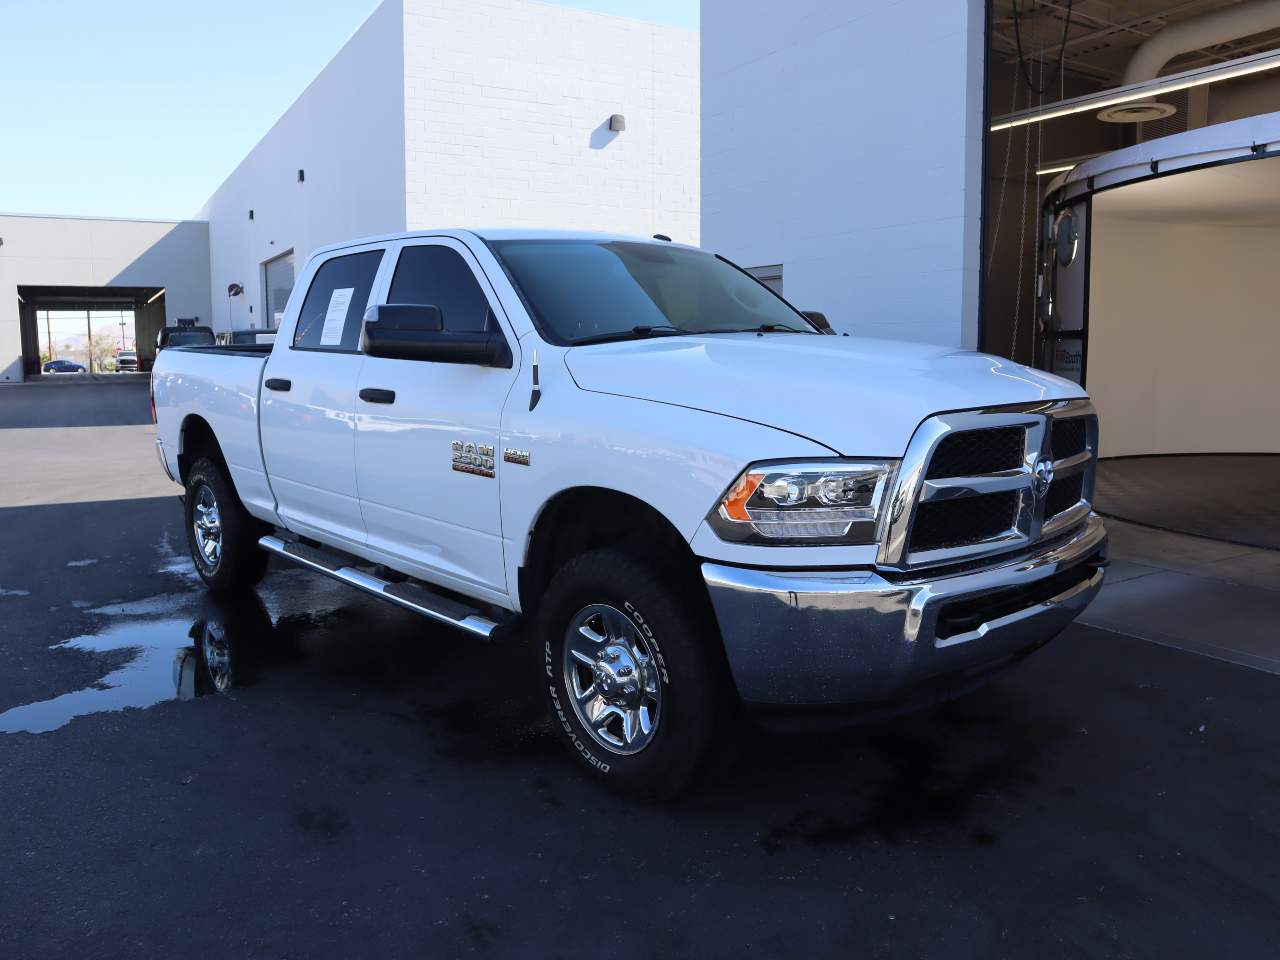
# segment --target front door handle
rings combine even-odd
[[[379,388],[364,388],[359,391],[359,398],[370,403],[393,404],[395,400],[395,392],[391,390]]]
[[[291,381],[287,379],[275,378],[269,378],[264,381],[264,386],[268,389],[273,391],[288,392],[291,388]]]

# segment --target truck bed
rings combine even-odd
[[[152,373],[158,438],[164,457],[175,477],[183,427],[189,418],[197,417],[207,422],[219,444],[241,498],[253,513],[263,512],[264,518],[274,517],[275,504],[267,480],[259,439],[258,412],[262,376],[272,345],[174,346],[159,352]]]

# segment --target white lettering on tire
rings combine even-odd
[[[549,692],[556,715],[574,747],[588,763],[607,775],[611,768],[610,764],[603,762],[593,755],[578,735],[569,717],[561,704],[554,678],[552,654],[552,646],[549,641],[545,647],[545,663],[548,677],[553,681],[549,684]]]

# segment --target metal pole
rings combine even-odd
[[[88,366],[91,375],[93,371],[92,333],[90,315],[90,311],[86,308],[86,328],[88,337],[87,342]]]
[[[50,360],[55,359],[55,354],[54,345],[51,334],[51,327],[50,314],[48,310],[46,310],[46,333]]]

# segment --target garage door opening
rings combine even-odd
[[[1148,145],[1139,164],[1129,149],[1085,163],[1052,191],[1042,217],[1047,269],[1041,310],[1043,366],[1086,384],[1103,422],[1096,503],[1100,511],[1133,521],[1255,546],[1280,548],[1280,417],[1276,416],[1275,383],[1280,374],[1280,323],[1275,306],[1275,251],[1280,248],[1280,149],[1280,114],[1176,136]]]
[[[155,337],[165,323],[165,288],[145,287],[74,287],[18,286],[24,377],[30,379],[45,376],[130,376],[148,372],[155,355]]]

